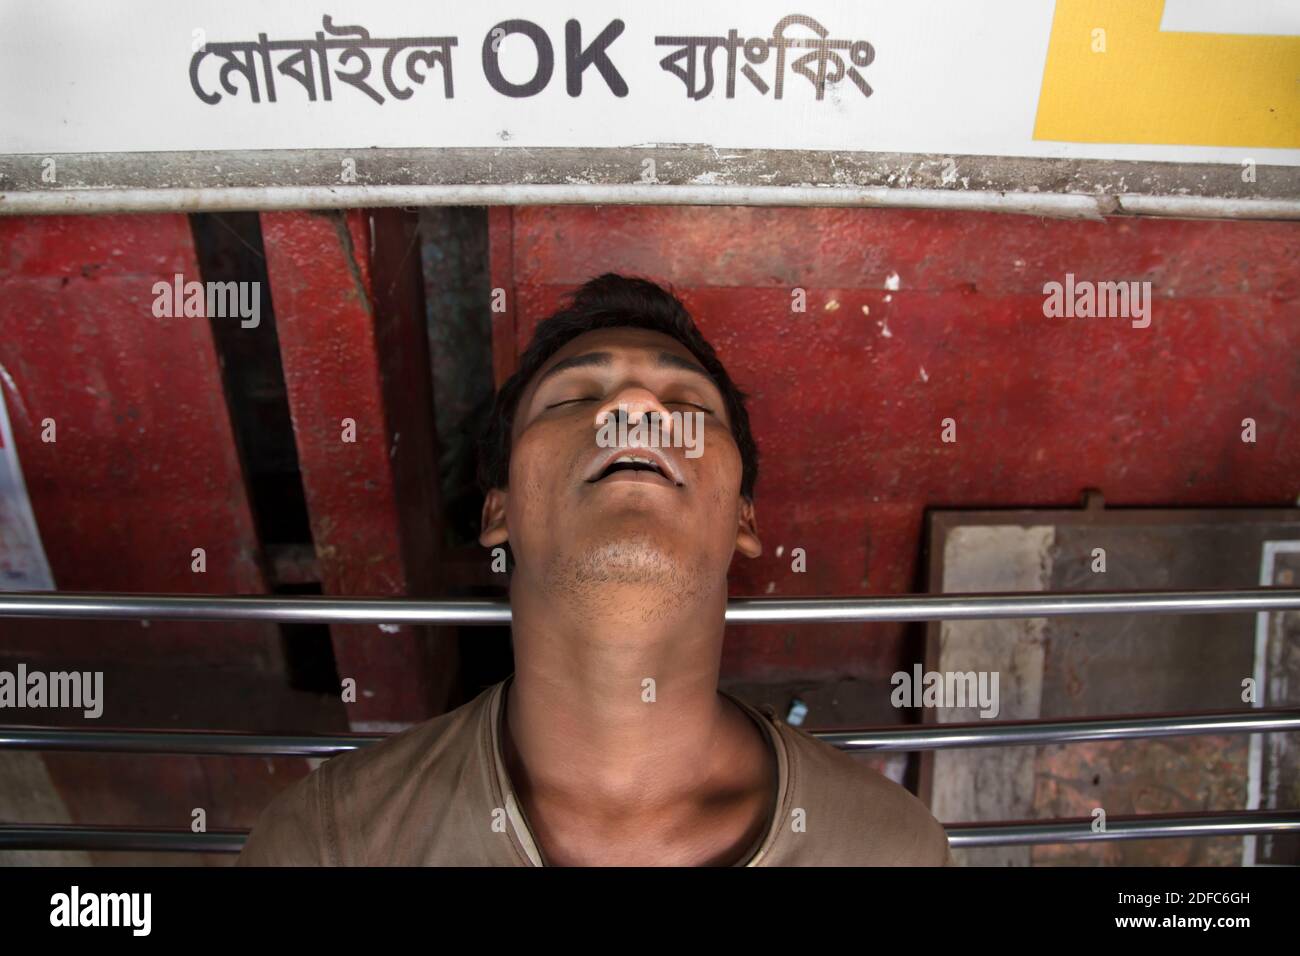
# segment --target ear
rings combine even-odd
[[[482,511],[479,541],[482,546],[490,548],[507,542],[509,538],[506,515],[507,492],[501,489],[492,489],[487,494]]]
[[[755,509],[751,499],[742,496],[736,546],[736,550],[747,557],[756,558],[762,554],[763,547],[758,535],[758,529]]]

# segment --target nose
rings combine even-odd
[[[667,409],[650,390],[642,387],[630,387],[618,391],[607,399],[596,412],[595,425],[597,429],[604,425],[612,416],[626,416],[628,428],[635,427],[642,418],[649,418],[647,425],[653,430],[657,427],[660,431],[662,440],[667,440],[671,436],[672,418]]]

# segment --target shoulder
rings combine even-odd
[[[374,848],[401,844],[403,826],[412,818],[407,810],[417,798],[437,807],[438,794],[430,792],[430,787],[452,788],[475,759],[481,720],[494,688],[490,688],[460,707],[368,745],[333,757],[280,793],[261,812],[237,861],[238,865],[342,865],[364,862]]]
[[[327,845],[320,809],[319,784],[322,766],[280,792],[260,813],[236,861],[236,866],[311,866],[328,865],[335,851]]]
[[[804,832],[793,831],[791,844],[805,846],[803,862],[816,865],[929,866],[952,865],[946,830],[915,795],[851,755],[803,730],[778,721],[775,725],[786,745],[789,760],[791,813],[802,804]]]

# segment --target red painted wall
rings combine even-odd
[[[265,590],[256,536],[230,423],[209,321],[205,318],[153,316],[154,283],[201,279],[185,215],[0,218],[0,359],[18,455],[57,588],[66,591],[147,591],[187,593],[257,593]],[[7,622],[5,652],[18,652],[16,631],[40,632],[32,647],[55,656],[65,646],[72,657],[118,657],[125,646],[143,654],[173,651],[177,637],[188,640],[186,654],[212,662],[227,661],[234,652],[252,655],[263,668],[279,667],[278,637],[274,625],[227,625],[219,643],[210,639],[210,625],[163,621],[143,630],[137,622],[50,625]],[[206,573],[191,571],[193,548],[206,549]],[[57,442],[41,441],[42,419],[55,419]]]

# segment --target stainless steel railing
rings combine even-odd
[[[1300,610],[1300,590],[1268,587],[1255,589],[1060,593],[961,594],[820,598],[746,598],[730,600],[726,613],[726,623],[843,623],[1014,618],[1103,614],[1188,614]],[[505,625],[511,621],[510,607],[506,601],[391,598],[89,594],[53,592],[0,592],[0,617],[59,619],[128,619],[458,625]]]

